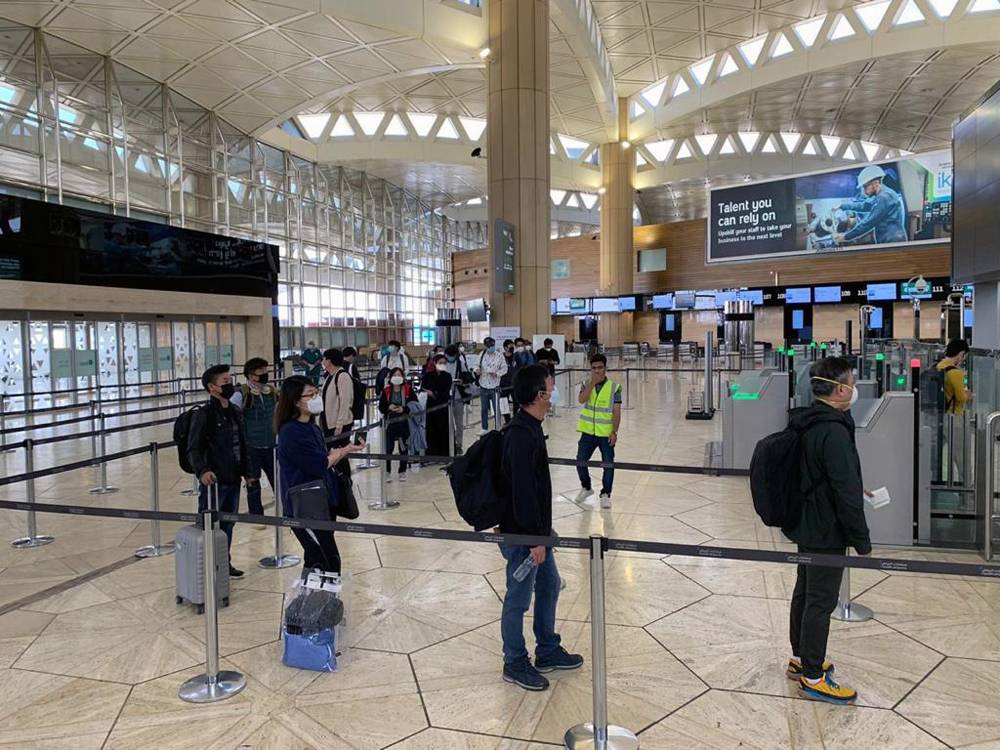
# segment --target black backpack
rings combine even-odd
[[[462,518],[478,532],[498,526],[510,501],[509,483],[502,473],[503,431],[492,430],[475,442],[463,455],[456,457],[448,467],[447,471],[458,511]]]
[[[809,428],[801,429],[789,425],[785,429],[762,438],[756,445],[750,463],[750,487],[754,508],[764,524],[771,527],[793,528],[798,525],[801,516],[802,498],[810,492],[801,493],[801,464],[802,438]],[[812,426],[821,422],[814,422]]]
[[[181,470],[188,474],[194,474],[194,470],[191,466],[188,457],[188,445],[193,414],[202,407],[199,405],[181,413],[175,420],[173,424],[173,440],[176,444],[178,455],[178,463]]]
[[[943,414],[950,406],[945,397],[944,385],[946,373],[957,368],[953,364],[940,369],[935,366],[921,370],[919,384],[920,410],[926,412],[931,412],[939,414]]]
[[[357,421],[364,419],[365,411],[365,402],[367,386],[363,380],[354,377],[349,369],[348,373],[351,378],[353,386],[353,399],[351,409],[353,418]]]

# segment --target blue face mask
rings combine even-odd
[[[456,361],[456,357],[451,356],[450,355],[447,359],[449,363],[453,363]]]
[[[487,351],[490,353],[495,353],[496,349],[495,345],[490,345],[492,346],[487,347]]]

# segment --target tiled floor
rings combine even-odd
[[[560,745],[566,728],[589,718],[591,680],[587,556],[567,549],[557,555],[564,582],[558,615],[565,644],[589,659],[582,671],[557,675],[546,693],[527,693],[500,680],[499,612],[504,587],[503,560],[493,546],[341,534],[338,538],[348,573],[346,650],[339,673],[320,674],[283,667],[279,634],[282,601],[297,570],[265,571],[255,561],[273,551],[273,531],[237,526],[233,559],[248,575],[233,584],[232,605],[220,611],[220,646],[224,667],[245,672],[249,686],[239,697],[209,706],[189,706],[176,697],[178,685],[203,668],[204,620],[173,601],[173,557],[132,562],[131,552],[149,541],[148,523],[41,514],[38,528],[57,537],[55,544],[32,550],[12,550],[5,541],[24,534],[23,514],[0,513],[0,748],[328,748],[426,750],[532,750]],[[1000,582],[858,571],[852,577],[853,594],[877,612],[873,623],[834,626],[830,648],[840,678],[860,690],[857,707],[839,708],[800,700],[785,676],[787,609],[795,570],[773,564],[626,554],[610,555],[606,567],[609,714],[612,721],[640,732],[642,748],[699,750],[796,748],[1000,748],[1000,703],[995,678],[1000,663]],[[761,525],[752,511],[746,480],[695,475],[618,472],[612,511],[585,509],[559,497],[554,512],[558,533],[778,549],[781,536]],[[650,376],[645,385],[634,378],[618,456],[621,460],[702,465],[705,443],[721,425],[682,419],[689,376]],[[144,509],[150,502],[149,458],[140,456],[113,464],[108,473],[119,494],[91,496],[97,473],[87,469],[38,481],[38,499]],[[393,524],[464,528],[441,473],[426,467],[388,488],[403,504],[399,509],[362,518]],[[168,452],[161,456],[161,507],[191,511],[193,500],[178,493],[190,484]],[[563,411],[548,423],[551,456],[575,455],[574,414]],[[34,461],[39,468],[89,455],[89,441],[40,447]],[[110,436],[109,452],[169,437],[167,426]],[[556,493],[575,494],[577,482],[573,468],[553,467]],[[23,454],[0,453],[0,474],[22,471]],[[377,472],[358,473],[360,491],[369,500],[377,492]],[[970,555],[888,550],[893,555],[972,560]],[[24,499],[23,484],[0,488],[0,499]],[[176,526],[163,524],[163,537],[171,539]],[[285,548],[295,552],[296,540],[286,533]]]

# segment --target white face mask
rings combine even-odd
[[[323,412],[323,399],[318,393],[307,402],[307,407],[310,413],[314,415],[317,415]]]
[[[404,380],[403,376],[396,376],[392,377],[390,382],[394,385],[398,386],[403,384]]]
[[[442,363],[438,363],[434,366],[436,366],[436,370],[440,372],[446,371],[447,367],[446,364]]]
[[[848,405],[848,408],[852,407],[858,401],[859,393],[856,386],[851,386],[852,392]],[[836,381],[820,377],[812,377],[811,380],[818,380],[836,385],[846,385],[846,384]],[[841,400],[834,403],[843,403]]]
[[[859,391],[855,385],[852,389],[852,394],[849,403],[850,407],[851,406],[855,405],[858,400],[859,396]]]
[[[460,345],[459,350],[460,353],[464,353],[465,351],[465,347]]]

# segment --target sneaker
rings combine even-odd
[[[488,434],[489,430],[485,429],[481,429],[478,433],[478,437],[482,437]]]
[[[407,480],[407,475],[404,473],[402,473],[398,475],[398,481],[401,482],[406,482]]]
[[[575,503],[580,504],[584,502],[589,498],[593,496],[593,490],[588,488],[584,488],[579,491],[574,500]]]
[[[856,691],[850,688],[839,686],[827,673],[817,684],[809,683],[805,677],[801,677],[799,681],[799,692],[803,697],[813,700],[845,705],[854,703],[858,697]]]
[[[790,657],[786,670],[786,675],[788,679],[798,681],[803,675],[801,664],[799,660]],[[825,675],[832,675],[835,669],[833,663],[827,660],[823,662],[822,667]]]
[[[523,664],[517,665],[505,664],[503,670],[503,681],[514,684],[526,690],[535,691],[545,691],[549,686],[549,681],[543,676],[531,665],[529,661],[525,660]]]
[[[229,574],[230,578],[240,578],[244,576],[244,572],[230,565],[229,568]]]
[[[602,509],[611,509],[611,498],[610,494],[605,492],[601,492],[599,499],[600,499],[600,505]]]
[[[392,474],[387,474],[386,479],[386,483],[391,483],[395,480],[394,479]]]
[[[535,667],[538,672],[545,673],[557,670],[574,670],[579,668],[583,665],[584,661],[583,657],[578,654],[570,654],[564,648],[560,647],[557,652],[548,657],[544,658],[536,656],[535,663]]]

